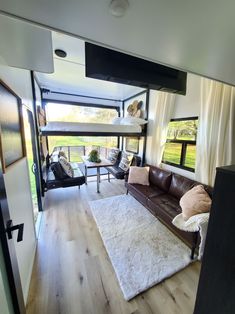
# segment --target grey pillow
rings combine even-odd
[[[109,160],[114,164],[117,160],[119,154],[119,150],[118,148],[114,148],[109,151],[108,160]]]
[[[129,154],[125,152],[122,152],[122,156],[121,160],[119,164],[119,168],[120,168],[125,171],[127,171],[129,168],[131,164],[133,158],[133,154]]]
[[[67,159],[61,156],[59,159],[59,162],[67,175],[70,177],[73,177],[74,176],[74,172],[72,167],[70,163],[67,160]]]

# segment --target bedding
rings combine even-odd
[[[126,125],[109,124],[95,123],[85,123],[63,122],[49,122],[46,126],[42,126],[40,129],[42,135],[65,135],[64,132],[68,135],[89,135],[98,136],[102,135],[109,136],[117,136],[121,135],[130,136],[137,135],[142,133],[142,127],[136,124]]]

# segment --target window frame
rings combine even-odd
[[[180,164],[172,163],[174,162],[165,161],[163,160],[164,152],[163,153],[162,159],[162,163],[170,165],[178,168],[192,172],[195,172],[195,168],[188,167],[184,165],[186,158],[187,149],[187,145],[192,145],[196,146],[197,142],[196,140],[181,140],[175,139],[177,140],[172,139],[168,139],[167,138],[166,143],[172,143],[181,144]],[[181,121],[198,120],[199,122],[199,117],[197,116],[193,116],[195,117],[191,117],[181,118],[171,119],[169,123],[171,122],[178,121],[178,122]]]

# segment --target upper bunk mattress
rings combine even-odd
[[[141,135],[142,131],[142,127],[138,125],[134,124],[130,125],[105,124],[99,123],[92,123],[58,122],[50,122],[45,126],[41,127],[41,134],[47,136],[54,135],[52,136],[67,135],[72,135],[95,136],[134,136]]]

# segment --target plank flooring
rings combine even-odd
[[[96,194],[96,181],[88,182],[88,186],[82,185],[80,190],[76,187],[47,191],[45,206],[45,210],[43,214],[41,227],[31,281],[27,307],[27,314],[104,314],[108,313],[119,314],[192,314],[193,310],[200,269],[200,262],[194,263],[185,269],[128,302],[124,299],[108,256],[89,208],[88,201],[125,193],[124,181],[112,179],[110,183],[106,180],[102,180],[100,186],[101,194]]]

